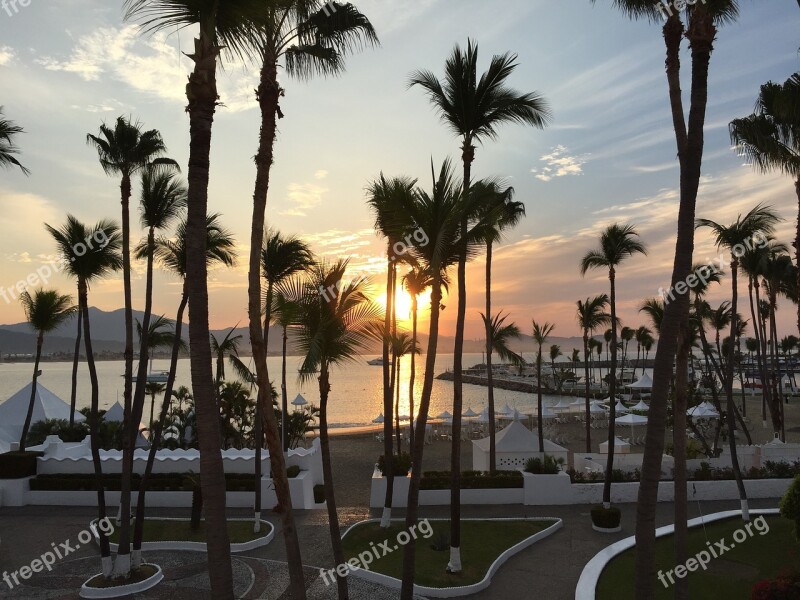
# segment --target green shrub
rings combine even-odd
[[[794,479],[782,498],[780,504],[780,515],[795,522],[795,535],[800,541],[800,474],[794,478]]]
[[[621,518],[621,513],[619,509],[615,507],[606,508],[601,505],[592,507],[591,512],[592,523],[597,527],[605,529],[614,529],[620,526]]]
[[[319,484],[314,486],[313,490],[314,498],[315,503],[319,504],[325,502],[325,489],[323,484]]]
[[[518,471],[497,471],[494,476],[490,476],[487,472],[471,471],[462,472],[460,483],[460,489],[499,489],[522,488],[524,484],[522,473]],[[451,488],[451,475],[449,471],[431,471],[423,473],[420,490],[445,490]]]
[[[406,477],[411,469],[412,462],[411,456],[407,453],[401,453],[403,454],[393,456],[393,469],[395,477]],[[385,476],[385,459],[382,454],[378,459],[377,466],[380,472]]]
[[[94,474],[48,474],[39,475],[30,481],[30,490],[43,491],[95,491],[97,488]],[[191,491],[192,487],[186,474],[178,473],[169,474],[152,474],[149,480],[148,491]],[[255,490],[255,483],[253,475],[247,474],[226,474],[226,491],[249,492]],[[121,491],[121,477],[117,474],[103,474],[103,486],[108,491]],[[134,473],[131,478],[131,488],[134,492],[138,491],[141,483],[142,476]]]
[[[18,479],[37,475],[37,457],[43,456],[43,452],[19,451],[0,454],[0,479]]]
[[[292,465],[287,468],[287,477],[290,478],[296,478],[299,474],[301,470],[299,466],[297,465]]]
[[[557,474],[559,473],[564,462],[563,458],[555,459],[553,456],[545,454],[544,456],[544,460],[538,457],[532,457],[526,462],[525,471],[534,474]]]

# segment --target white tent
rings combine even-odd
[[[438,419],[452,419],[452,414],[448,412],[450,411],[445,410],[436,417]]]
[[[542,418],[552,418],[556,416],[547,406],[543,406],[542,410],[539,416]]]
[[[503,408],[498,411],[497,412],[498,415],[502,415],[509,418],[513,415],[513,410],[507,403]]]
[[[630,425],[631,429],[631,436],[633,436],[634,426],[641,425],[646,425],[648,421],[648,418],[644,416],[631,413],[614,419],[617,425]]]
[[[563,399],[561,399],[557,404],[552,407],[555,410],[562,410],[569,409],[570,405]]]
[[[601,406],[594,404],[593,403],[590,407],[590,414],[595,415],[603,414],[607,414],[607,410],[606,410]]]
[[[687,411],[687,415],[693,418],[698,419],[714,419],[719,417],[719,413],[715,409],[706,407],[704,404],[701,404],[692,408]]]
[[[372,420],[373,423],[380,424],[384,423],[385,419],[383,413],[380,413],[376,418]]]
[[[122,405],[117,401],[112,407],[108,409],[104,415],[103,419],[107,422],[117,422],[122,423],[124,419],[124,409]]]
[[[539,437],[519,421],[513,421],[496,435],[496,460],[498,469],[511,469],[524,468],[528,459],[539,455]],[[489,437],[473,441],[473,469],[481,471],[488,470],[489,452]],[[545,438],[544,443],[545,453],[556,458],[563,458],[566,463],[568,456],[568,450]]]
[[[480,424],[488,424],[489,420],[488,409],[484,409],[484,410],[479,416],[475,418],[473,422]]]
[[[11,443],[19,442],[29,406],[32,388],[32,383],[29,383],[0,405],[0,451],[9,451]],[[70,412],[70,406],[40,383],[37,383],[31,424],[45,420],[69,420]],[[82,422],[86,419],[81,413],[74,411],[74,422]]]
[[[615,410],[617,414],[623,414],[628,412],[628,409],[623,405],[621,401],[617,401],[616,405],[615,406]]]
[[[461,415],[465,418],[473,418],[479,416],[479,413],[474,412],[472,408],[471,407]]]
[[[614,447],[615,453],[630,453],[630,443],[624,441],[617,437],[614,437]],[[599,445],[599,452],[604,454],[608,454],[608,449],[609,445],[607,440]]]
[[[653,382],[650,376],[646,373],[644,373],[639,380],[625,387],[630,389],[649,390],[653,388]]]
[[[291,402],[292,405],[300,407],[300,406],[304,406],[308,404],[308,401],[300,394],[298,394],[296,398]]]
[[[642,400],[640,400],[636,405],[630,408],[631,411],[637,411],[644,412],[649,411],[649,406]]]

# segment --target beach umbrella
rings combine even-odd
[[[307,405],[308,401],[300,394],[298,394],[296,398],[291,402],[291,404],[298,407]]]
[[[372,423],[374,423],[379,424],[384,423],[385,419],[383,413],[379,414],[374,420],[373,418]]]
[[[452,419],[452,414],[445,410],[436,417],[438,419],[443,419],[447,420],[448,419]]]
[[[649,411],[649,406],[642,400],[640,400],[637,404],[630,409],[632,411],[637,411],[644,412]]]
[[[479,413],[474,412],[471,407],[461,415],[466,418],[471,418],[478,417]]]

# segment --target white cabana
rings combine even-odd
[[[482,424],[488,424],[489,422],[489,418],[488,409],[484,409],[481,414],[476,417],[473,422],[475,423]]]
[[[634,411],[645,412],[649,411],[649,406],[642,400],[640,400],[637,404],[630,408],[631,411]]]
[[[497,414],[509,418],[513,415],[513,410],[507,403],[503,408],[498,411],[497,410]]]
[[[308,401],[300,394],[298,394],[296,398],[291,402],[291,404],[297,407],[299,407],[304,406],[308,404]]]
[[[436,417],[438,419],[444,419],[444,420],[448,419],[452,419],[452,415],[449,411],[445,410]]]
[[[467,418],[471,418],[478,417],[479,413],[474,412],[472,408],[470,406],[467,411],[462,414],[462,417]]]
[[[551,408],[554,410],[566,410],[570,408],[570,404],[565,401],[564,399],[560,399],[558,403]]]
[[[376,418],[372,420],[372,423],[379,424],[380,424],[384,423],[385,419],[385,418],[382,412]]]
[[[544,419],[553,418],[556,416],[547,406],[543,406],[541,413],[537,416]]]
[[[616,414],[624,414],[628,412],[628,409],[623,405],[621,401],[617,401],[615,408]]]
[[[593,403],[590,407],[590,414],[595,416],[598,415],[602,414],[607,415],[608,411],[601,406],[594,404]]]
[[[103,420],[108,423],[123,423],[124,419],[124,407],[117,401],[111,408],[109,408],[103,416]],[[138,448],[149,448],[149,443],[142,433],[142,429],[146,427],[140,423],[139,430],[135,447]]]
[[[19,442],[29,406],[32,388],[32,383],[29,383],[0,405],[0,453],[10,450],[10,444]],[[69,420],[71,406],[41,384],[37,382],[31,424],[41,421],[57,419],[62,420]],[[85,416],[75,410],[74,417],[74,422],[85,422]]]
[[[617,437],[614,437],[614,449],[615,453],[619,453],[624,454],[630,453],[630,443],[624,441]],[[608,454],[608,450],[609,446],[608,440],[607,440],[599,445],[599,452],[603,454]]]
[[[646,425],[648,421],[648,418],[644,416],[630,413],[620,417],[615,418],[615,425],[630,425],[631,429],[631,436],[633,437],[634,426]]]
[[[715,409],[706,407],[704,404],[701,404],[692,408],[687,411],[687,415],[693,418],[698,419],[715,419],[719,417],[719,413]]]
[[[539,456],[539,437],[519,421],[513,421],[496,435],[496,461],[498,469],[513,469],[524,468],[528,459]],[[480,471],[489,471],[489,437],[473,441],[473,469]],[[545,438],[544,443],[545,454],[550,455],[557,459],[563,457],[565,464],[568,458],[568,450]]]
[[[650,390],[653,386],[653,382],[651,377],[645,372],[640,378],[640,379],[626,386],[627,388],[635,390]]]

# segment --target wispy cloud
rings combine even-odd
[[[326,170],[322,169],[315,172],[314,177],[315,179],[320,180],[326,179],[329,174],[330,173]]]
[[[324,196],[328,189],[312,183],[291,183],[288,187],[288,200],[295,205],[291,208],[280,212],[281,215],[290,216],[298,216],[302,217],[307,216],[308,212],[321,204]]]
[[[11,63],[11,61],[16,57],[16,53],[12,47],[6,46],[0,46],[0,67]]]
[[[568,150],[564,145],[559,145],[552,149],[551,153],[541,156],[539,160],[547,165],[539,169],[531,169],[532,173],[536,174],[536,178],[544,182],[548,182],[555,178],[582,174],[582,166],[588,159],[588,155],[576,155],[572,156],[568,154]]]

